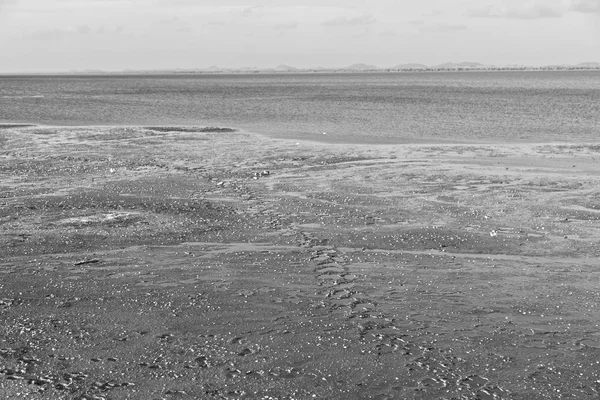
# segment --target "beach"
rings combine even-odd
[[[368,144],[332,142],[274,138],[232,129],[197,127],[69,127],[0,125],[1,196],[0,201],[0,314],[0,398],[45,399],[255,398],[298,399],[591,399],[600,397],[600,288],[600,144],[579,142],[515,143],[442,143]]]

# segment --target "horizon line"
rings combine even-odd
[[[474,71],[481,70],[521,70],[532,69],[536,70],[567,69],[600,69],[600,62],[583,62],[575,64],[553,64],[539,65],[517,64],[484,64],[477,62],[449,62],[433,65],[429,65],[413,62],[407,62],[388,67],[380,67],[372,64],[356,63],[343,67],[296,67],[284,64],[273,67],[221,67],[213,65],[208,67],[186,68],[138,68],[112,69],[96,69],[92,68],[63,70],[13,71],[0,72],[0,75],[59,74],[119,74],[142,73],[208,73],[231,72],[235,73],[246,72],[274,72],[278,73],[293,72],[392,72],[411,71],[416,72],[421,71],[426,72],[435,71],[470,70]]]

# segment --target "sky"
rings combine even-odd
[[[303,68],[327,67],[334,68],[361,62],[388,68],[403,63],[420,63],[432,65],[448,62],[474,61],[494,65],[528,65],[573,64],[590,61],[600,62],[600,0],[188,0],[0,0],[0,72],[31,72],[97,69],[102,70],[200,68],[212,66],[235,68],[245,67],[268,68],[283,64]]]

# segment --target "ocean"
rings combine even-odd
[[[20,76],[0,76],[0,123],[30,123],[67,126],[94,125],[184,125],[230,127],[275,137],[346,142],[399,143],[426,141],[449,142],[540,142],[564,141],[583,142],[600,140],[600,71],[469,71],[464,72],[363,73],[194,75]]]

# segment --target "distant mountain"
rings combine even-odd
[[[450,69],[461,68],[472,68],[483,67],[484,65],[480,63],[474,62],[462,62],[458,63],[448,62],[438,65],[437,65],[433,68],[446,68]]]
[[[86,74],[106,74],[106,71],[98,69],[87,69],[82,71],[81,72],[81,73]]]
[[[299,71],[299,69],[291,66],[285,65],[282,64],[274,68],[275,71],[280,72],[290,72]]]
[[[403,64],[399,64],[391,68],[392,69],[396,69],[400,70],[407,69],[424,69],[428,68],[428,66],[423,64],[417,63],[407,63]]]
[[[201,71],[208,72],[220,72],[226,70],[223,68],[221,68],[217,66],[213,65],[212,65],[207,68],[201,69]]]
[[[359,63],[357,64],[353,64],[344,68],[341,69],[345,70],[358,71],[377,70],[378,68],[377,66],[364,64],[363,63]]]
[[[122,74],[126,75],[139,74],[174,74],[178,75],[210,73],[219,74],[243,74],[276,73],[332,73],[355,72],[366,72],[381,73],[408,70],[424,72],[446,70],[451,71],[472,70],[481,71],[485,70],[494,71],[498,70],[505,71],[522,71],[526,70],[537,71],[553,71],[562,70],[567,71],[587,69],[600,70],[600,62],[584,62],[577,64],[565,64],[538,66],[516,65],[487,65],[476,62],[448,62],[434,66],[429,66],[419,63],[405,63],[396,65],[392,67],[380,68],[374,65],[359,63],[348,66],[344,68],[319,67],[309,68],[298,68],[283,64],[273,68],[261,68],[249,66],[245,67],[225,68],[212,65],[206,68],[182,69],[178,68],[172,69],[129,69],[118,71],[105,71],[93,69],[63,71],[57,72],[43,71],[30,74],[34,75],[43,74],[62,75],[66,74],[77,75],[107,75]],[[22,72],[9,72],[8,75],[16,75],[23,74]]]
[[[592,68],[600,68],[600,63],[596,62],[583,62],[585,63],[580,63],[576,65],[577,67]]]
[[[236,71],[251,71],[249,72],[264,70],[264,69],[252,66],[244,66],[239,68],[233,69]]]

